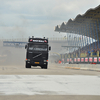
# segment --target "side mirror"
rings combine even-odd
[[[25,50],[27,47],[27,45],[25,45]]]
[[[51,50],[51,46],[49,46],[49,50]]]

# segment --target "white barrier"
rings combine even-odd
[[[84,62],[84,58],[81,58],[81,62]]]
[[[93,62],[93,58],[91,57],[89,57],[89,62]]]
[[[97,62],[97,57],[94,57],[94,62]]]

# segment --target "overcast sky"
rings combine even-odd
[[[79,14],[84,14],[88,9],[97,7],[100,3],[100,0],[0,0],[0,39],[3,38],[19,38],[21,37],[26,38],[30,36],[41,37],[45,36],[46,37],[54,37],[62,35],[57,32],[54,32],[54,26],[61,24],[62,22],[66,22],[71,18],[75,19],[75,17]]]

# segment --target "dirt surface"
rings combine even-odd
[[[10,66],[11,65],[5,66],[0,66],[0,75],[100,75],[100,72],[93,71],[89,71],[79,70],[67,69],[63,66],[62,66],[55,64],[51,64],[49,63],[48,69],[41,69],[41,67],[37,66],[38,67],[27,68],[26,69],[24,64],[22,65],[12,65]]]
[[[64,96],[66,95],[42,95],[44,96],[38,95],[33,96],[19,95],[12,95],[14,96],[11,95],[9,96],[0,96],[0,100],[52,100],[50,99],[55,100],[100,100],[100,96],[86,96],[76,95],[78,96],[73,95],[69,96],[71,95]]]

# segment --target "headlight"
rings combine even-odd
[[[27,59],[27,61],[30,61],[30,59]]]
[[[44,62],[47,62],[47,60],[44,60]]]

